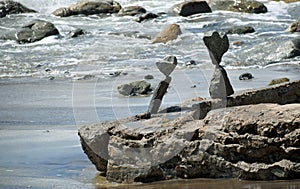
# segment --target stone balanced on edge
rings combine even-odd
[[[212,61],[212,63],[215,67],[213,75],[210,84],[209,91],[211,98],[217,98],[224,99],[228,96],[232,95],[234,92],[232,85],[231,85],[225,69],[220,65],[222,57],[228,50],[229,48],[229,42],[228,38],[226,34],[220,34],[216,31],[210,31],[212,32],[205,33],[203,39],[203,40],[205,44],[208,49],[210,57]]]
[[[151,100],[150,103],[148,111],[148,114],[154,114],[158,113],[159,108],[161,104],[163,97],[165,94],[168,88],[172,78],[169,76],[174,70],[177,64],[177,58],[174,56],[168,56],[163,59],[163,60],[156,63],[156,65],[160,71],[161,72],[165,75],[166,78],[162,81],[159,84],[154,92]]]

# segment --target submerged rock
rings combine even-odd
[[[206,1],[197,1],[193,0],[191,1],[186,1],[182,3],[175,5],[174,5],[172,9],[175,14],[182,16],[189,16],[194,14],[203,13],[211,13],[212,11],[210,7],[209,6]]]
[[[179,25],[175,24],[172,24],[168,26],[161,32],[152,40],[152,43],[166,43],[173,40],[177,39],[178,36],[182,34],[181,30]]]
[[[237,27],[233,27],[226,31],[226,34],[244,34],[251,33],[255,32],[255,29],[253,27],[249,26],[235,26]]]
[[[297,56],[300,56],[300,38],[295,38],[295,39],[288,41],[282,44],[276,49],[274,53],[270,54],[267,58],[268,59],[279,60],[289,58],[293,58]]]
[[[102,14],[111,13],[117,13],[120,11],[121,7],[121,5],[119,3],[112,0],[105,0],[101,1],[81,1],[74,4],[67,8],[60,8],[54,11],[52,14],[56,16],[65,17],[69,16],[82,14],[85,15]]]
[[[36,20],[22,27],[22,29],[16,33],[15,38],[16,36],[16,41],[19,43],[29,43],[33,42],[38,41],[46,37],[53,35],[58,35],[59,33],[58,29],[50,22],[41,20]]]
[[[299,137],[300,133],[300,104],[279,105],[275,104],[257,104],[230,108],[211,111],[204,120],[194,120],[189,112],[159,114],[150,119],[138,120],[131,118],[111,122],[85,126],[79,129],[79,134],[83,148],[99,171],[103,173],[108,181],[121,183],[148,182],[180,178],[232,178],[256,180],[299,179],[300,175]]]
[[[79,28],[75,30],[70,32],[68,35],[72,38],[75,38],[81,35],[84,35],[86,33],[83,29]]]
[[[3,0],[5,1],[0,1],[0,18],[3,17],[4,17],[9,14],[13,14],[26,13],[33,13],[38,12],[34,10],[26,7],[27,6],[22,5],[21,3],[9,0]]]
[[[135,81],[137,82],[132,82],[128,84],[123,84],[118,86],[117,88],[119,93],[125,96],[131,96],[142,95],[146,95],[153,90],[149,87],[151,87],[151,84],[145,81]]]
[[[224,10],[237,12],[254,13],[266,13],[267,11],[267,7],[262,3],[255,0],[249,0],[231,1],[226,1],[222,0],[220,1],[213,1],[213,3],[211,3],[211,7],[215,10]]]
[[[146,13],[140,16],[136,19],[134,20],[140,23],[146,20],[148,20],[153,19],[158,17],[160,16],[156,14],[149,12],[151,13]]]

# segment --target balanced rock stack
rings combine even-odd
[[[167,91],[168,88],[172,78],[169,76],[174,70],[177,64],[177,58],[174,56],[168,56],[163,59],[163,61],[157,62],[156,65],[160,71],[160,72],[164,74],[166,78],[162,81],[159,84],[154,92],[154,93],[150,102],[148,113],[152,114],[156,114],[158,111],[162,101],[163,97]]]
[[[213,98],[217,98],[224,99],[228,96],[233,94],[235,92],[234,91],[230,83],[229,79],[225,70],[220,64],[223,56],[226,51],[227,53],[229,46],[229,42],[228,38],[226,34],[221,34],[221,35],[216,31],[211,31],[213,32],[209,32],[204,35],[203,40],[205,44],[208,49],[210,57],[211,57],[212,63],[215,67],[213,75],[211,81],[209,89],[210,96]]]

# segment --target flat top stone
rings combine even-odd
[[[229,47],[229,41],[227,35],[224,33],[220,33],[220,34],[216,31],[210,31],[212,32],[205,33],[203,39],[204,42],[209,51],[210,56],[214,65],[219,65],[224,54],[224,53],[228,51]]]

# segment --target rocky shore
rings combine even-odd
[[[187,103],[176,112],[154,114],[150,119],[141,119],[137,117],[130,117],[125,119],[85,126],[79,129],[79,134],[82,146],[85,152],[101,174],[105,176],[108,181],[121,183],[148,182],[181,178],[234,178],[256,180],[300,179],[300,173],[299,144],[300,121],[299,106],[300,98],[299,88],[300,80],[267,88],[248,91],[237,94],[233,97],[228,97],[228,101],[232,99],[242,99],[242,101],[236,100],[236,107],[216,106],[211,109],[203,119],[198,117],[192,103]],[[211,100],[203,100],[200,104],[209,102]],[[273,94],[277,94],[278,98],[272,98]],[[262,98],[271,100],[258,101]],[[253,104],[257,98],[258,104]]]

